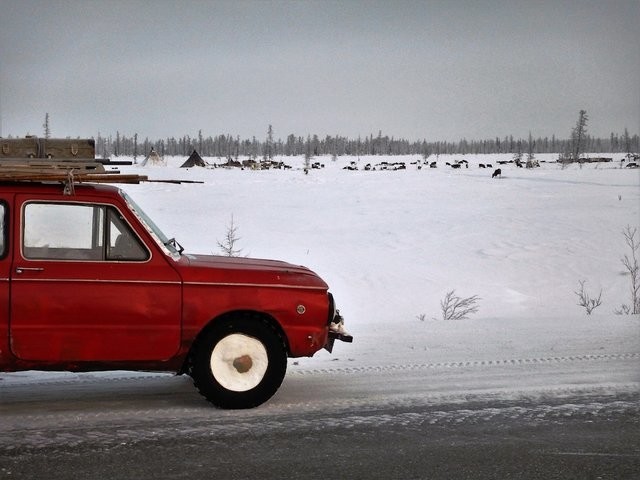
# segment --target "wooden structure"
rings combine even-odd
[[[6,183],[23,182],[51,182],[63,184],[69,193],[73,193],[74,185],[82,183],[118,183],[137,184],[143,181],[149,181],[147,177],[135,174],[122,174],[117,170],[106,171],[101,163],[93,161],[59,162],[52,160],[43,160],[37,161],[21,159],[7,159],[0,162],[0,182]]]
[[[56,139],[40,138],[33,136],[22,138],[8,139],[4,138],[0,139],[0,159],[11,158],[26,158],[73,159],[94,159],[95,155],[95,141],[92,139]]]
[[[74,185],[82,183],[106,183],[137,184],[141,182],[176,183],[202,183],[202,182],[179,180],[149,180],[146,175],[128,174],[122,174],[117,170],[106,170],[104,165],[116,164],[104,159],[95,159],[95,143],[93,139],[39,139],[35,137],[28,137],[17,139],[6,139],[0,138],[0,183],[29,182],[57,182],[63,184],[66,192],[73,193]],[[130,162],[116,162],[120,164],[130,164]]]

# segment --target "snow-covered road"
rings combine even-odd
[[[271,401],[257,409],[240,412],[220,411],[208,405],[194,390],[188,377],[126,372],[46,375],[29,373],[4,374],[0,383],[0,409],[3,415],[0,430],[0,450],[5,452],[23,448],[45,448],[63,445],[98,444],[106,447],[122,443],[175,438],[193,435],[230,435],[259,424],[262,430],[323,428],[340,424],[401,424],[409,419],[419,420],[420,414],[410,413],[425,406],[459,404],[463,410],[466,402],[485,402],[489,407],[471,414],[479,417],[508,415],[521,416],[571,415],[572,407],[561,403],[549,409],[526,412],[522,410],[501,411],[500,404],[525,399],[579,397],[583,398],[634,394],[640,391],[640,353],[597,354],[584,352],[580,355],[434,363],[306,369],[292,367],[281,389]],[[430,409],[424,412],[428,422],[462,421],[459,411],[435,413]],[[632,409],[640,414],[640,403],[619,402],[615,408]],[[587,400],[575,409],[590,409],[596,414],[602,407]],[[388,409],[402,409],[407,415],[389,415]]]
[[[367,335],[360,336],[364,345],[340,345],[333,355],[321,354],[318,358],[289,360],[289,371],[280,390],[269,402],[253,410],[225,411],[213,408],[197,393],[188,377],[136,372],[78,373],[20,372],[0,375],[0,478],[97,479],[106,478],[191,478],[200,474],[223,478],[247,478],[262,474],[282,478],[325,478],[328,464],[350,478],[426,478],[493,478],[498,471],[509,477],[531,468],[528,478],[554,478],[554,471],[567,475],[599,475],[605,478],[629,478],[640,466],[640,353],[634,320],[616,318],[606,333],[601,332],[596,343],[581,334],[607,321],[584,320],[584,328],[562,332],[564,337],[556,342],[538,332],[528,347],[510,329],[510,348],[504,351],[505,339],[496,332],[496,348],[479,347],[472,334],[445,335],[449,322],[440,322],[429,336],[414,335],[411,343],[377,359],[357,353],[367,350]],[[436,350],[436,344],[449,341],[451,349]]]

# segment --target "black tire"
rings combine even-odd
[[[192,362],[191,376],[198,391],[210,402],[218,407],[226,409],[242,409],[255,407],[265,402],[273,396],[280,386],[285,376],[287,365],[287,352],[282,338],[270,325],[258,317],[244,315],[223,321],[204,334],[196,344]]]

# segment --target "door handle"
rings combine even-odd
[[[22,274],[22,273],[27,271],[34,272],[39,272],[44,271],[44,268],[38,267],[16,267],[16,273],[18,274]]]

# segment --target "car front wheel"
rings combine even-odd
[[[241,316],[221,323],[208,332],[198,342],[193,359],[191,375],[199,392],[215,405],[221,408],[234,409],[251,408],[260,405],[273,396],[280,386],[286,373],[287,357],[285,346],[281,337],[270,325],[258,318],[250,316]]]

